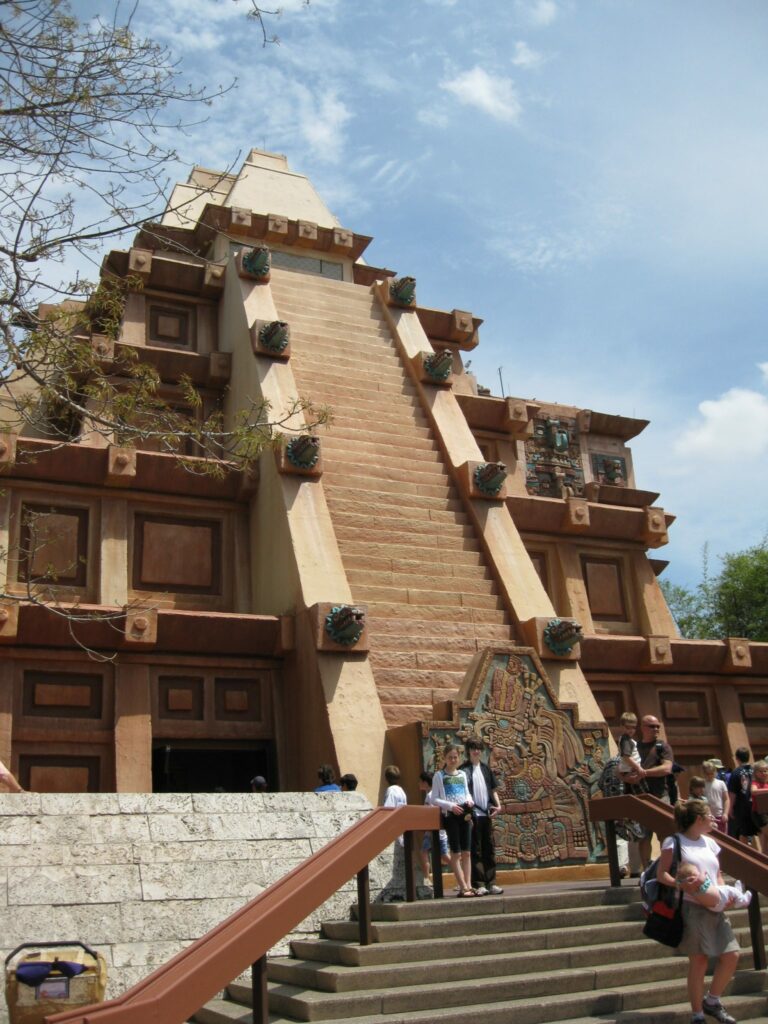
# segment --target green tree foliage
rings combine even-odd
[[[668,604],[683,637],[693,639],[742,637],[757,641],[768,642],[768,536],[759,543],[743,551],[723,555],[721,572],[710,578],[706,548],[704,554],[702,580],[692,589],[666,581],[661,584]]]

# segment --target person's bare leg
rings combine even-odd
[[[462,866],[462,854],[451,852],[450,856],[451,862],[451,866],[461,891],[464,892],[470,889],[470,885],[465,877]]]
[[[722,954],[717,963],[712,979],[709,990],[709,994],[715,999],[719,999],[732,978],[736,970],[739,958],[739,953],[736,951]]]
[[[463,873],[468,883],[468,888],[471,888],[472,875],[471,874],[471,856],[470,852],[462,852],[461,856],[462,868]]]
[[[694,955],[689,957],[689,962],[687,978],[687,991],[693,1013],[702,1014],[703,1010],[704,981],[709,958],[705,955]]]

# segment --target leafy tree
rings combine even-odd
[[[169,183],[164,170],[178,155],[166,140],[178,137],[202,108],[235,84],[198,90],[185,83],[169,49],[134,32],[131,13],[123,20],[118,3],[110,14],[82,24],[73,14],[67,0],[0,0],[0,416],[7,429],[30,428],[57,443],[74,439],[83,427],[127,446],[151,440],[154,447],[184,456],[191,452],[246,467],[286,424],[271,423],[268,408],[258,401],[227,425],[217,411],[201,422],[199,396],[187,380],[178,381],[181,401],[171,405],[160,396],[158,373],[124,350],[107,371],[89,340],[94,333],[117,336],[126,290],[141,287],[138,280],[103,279],[100,284],[63,277],[62,264],[103,246],[104,242],[135,229],[163,207]],[[265,16],[278,14],[248,1],[265,43],[278,41],[267,33]],[[205,472],[221,472],[221,461],[186,464]]]
[[[722,555],[722,568],[719,575],[709,577],[706,547],[704,554],[702,580],[692,589],[666,581],[662,581],[662,588],[671,611],[683,636],[687,638],[722,638],[730,636],[743,637],[758,641],[768,641],[768,536],[759,543],[741,552]]]

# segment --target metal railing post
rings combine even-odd
[[[371,916],[370,897],[369,868],[367,864],[357,875],[358,912],[359,934],[360,945],[371,945]]]
[[[406,831],[404,834],[404,858],[406,897],[407,902],[415,902],[416,898],[415,873],[413,862],[413,831]]]
[[[439,830],[433,830],[431,833],[432,838],[431,851],[432,874],[433,880],[433,893],[435,899],[442,899],[444,895],[443,885],[442,864],[442,859],[440,847],[440,834]]]
[[[752,946],[754,966],[755,970],[764,970],[766,966],[766,953],[759,901],[759,894],[752,889],[752,898],[748,908],[748,916]]]
[[[267,973],[267,958],[265,954],[252,964],[251,971],[252,1001],[252,1014],[253,1024],[268,1024],[269,1013],[268,1002]]]

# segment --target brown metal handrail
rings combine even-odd
[[[405,834],[406,898],[414,899],[415,889],[411,858],[413,830],[433,831],[432,843],[435,896],[442,896],[439,841],[440,811],[435,807],[406,806],[394,809],[376,808],[238,911],[116,999],[47,1017],[49,1024],[181,1024],[250,966],[254,985],[254,1020],[266,1019],[266,952],[357,873],[359,897],[368,892],[368,864],[401,834]],[[365,942],[370,928],[370,910],[361,898],[359,910],[361,941]]]
[[[649,794],[590,799],[589,812],[591,821],[603,821],[606,825],[610,879],[612,886],[621,886],[621,880],[616,843],[615,821],[632,820],[654,831],[662,839],[677,832],[672,807]],[[752,847],[718,831],[713,836],[721,848],[720,861],[722,868],[729,874],[739,879],[752,891],[753,895],[748,911],[755,969],[762,970],[766,968],[766,956],[758,894],[768,895],[768,857]]]

